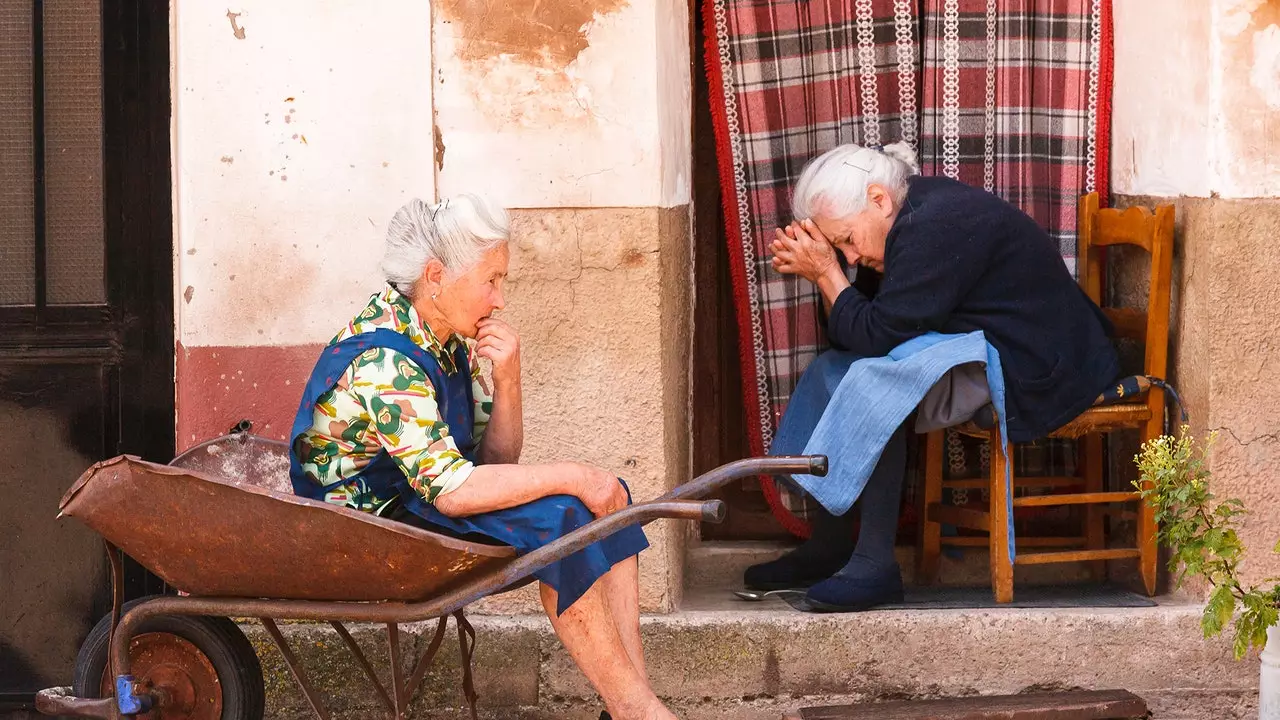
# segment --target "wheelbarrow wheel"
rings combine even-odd
[[[144,621],[130,643],[131,673],[137,680],[154,688],[158,704],[154,710],[143,717],[159,720],[263,720],[265,704],[263,676],[256,652],[239,628],[227,618],[198,616],[157,616]],[[108,664],[111,618],[109,614],[96,624],[80,649],[74,671],[74,694],[82,698],[110,697],[114,683]],[[143,598],[124,604],[125,611],[149,598]]]

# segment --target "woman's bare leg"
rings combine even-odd
[[[622,643],[633,666],[648,683],[648,678],[644,662],[639,620],[638,556],[633,556],[614,565],[601,579],[607,604]]]
[[[540,584],[542,602],[556,632],[572,658],[604,700],[609,712],[618,720],[675,720],[675,716],[668,711],[653,693],[643,674],[633,665],[610,612],[603,583],[597,582],[560,616],[556,616],[557,592],[545,584]]]

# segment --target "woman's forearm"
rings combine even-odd
[[[851,285],[843,270],[837,264],[833,269],[814,279],[814,283],[818,288],[823,297],[826,309],[830,311],[839,295]]]
[[[581,466],[575,463],[566,462],[538,465],[494,464],[477,466],[463,483],[455,489],[436,498],[434,504],[441,513],[453,517],[462,517],[509,508],[555,494],[576,495],[580,493],[584,474]]]
[[[495,386],[492,410],[478,452],[478,459],[482,465],[507,464],[518,464],[522,449],[523,437],[522,393],[519,380]]]

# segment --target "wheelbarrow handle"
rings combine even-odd
[[[735,461],[716,468],[676,488],[659,499],[699,499],[735,480],[761,475],[806,474],[821,477],[826,476],[828,469],[828,458],[822,455],[809,456],[776,456],[751,458]]]
[[[637,503],[595,520],[557,539],[446,593],[426,601],[406,603],[369,603],[259,599],[162,596],[139,604],[123,616],[111,648],[111,661],[118,675],[128,676],[130,666],[127,639],[133,637],[147,617],[162,615],[201,615],[263,617],[279,619],[361,622],[413,622],[446,616],[482,598],[512,585],[537,571],[629,526],[639,525],[663,518],[719,522],[725,517],[725,504],[719,500],[668,500]]]

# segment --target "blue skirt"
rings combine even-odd
[[[426,503],[416,503],[397,519],[422,528],[457,535],[480,535],[510,546],[522,555],[552,542],[594,520],[595,516],[577,497],[568,495],[551,495],[519,506],[462,518],[448,517]],[[557,591],[557,617],[571,606],[601,577],[619,562],[638,554],[650,546],[640,526],[630,526],[534,573],[535,577]],[[631,504],[631,496],[626,483],[619,479]]]

